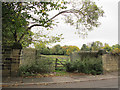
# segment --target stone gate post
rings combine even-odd
[[[11,65],[11,77],[13,77],[18,76],[18,72],[20,60],[20,51],[22,50],[18,49],[13,49],[11,55],[12,60]]]

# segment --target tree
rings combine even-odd
[[[14,2],[3,2],[2,5],[2,22],[3,22],[2,26],[3,30],[2,34],[3,36],[3,40],[2,40],[4,45],[7,44],[7,45],[15,43],[15,42],[18,43],[22,44],[22,46],[27,46],[32,43],[31,40],[32,42],[32,37],[34,34],[29,30],[25,30],[28,29],[28,26],[30,23],[28,19],[34,19],[35,22],[35,18],[29,14],[30,13],[25,10],[29,10],[28,11],[31,9],[35,9],[35,6],[36,5],[30,6],[30,5],[34,3],[28,3],[16,2],[18,3]],[[58,37],[52,37],[50,40],[51,42],[59,39],[59,35]],[[39,36],[43,37],[44,36],[45,38],[45,35],[41,35],[43,34],[39,35]],[[37,10],[34,10],[34,11],[35,12]]]
[[[92,44],[92,49],[93,51],[97,51],[101,49],[103,46],[102,42],[98,41],[96,41],[92,43],[93,45]]]
[[[80,50],[77,46],[69,46],[67,50],[66,54],[69,55],[73,52],[77,51],[81,51]]]
[[[58,55],[63,55],[62,47],[58,44],[56,45],[51,49],[53,54]]]
[[[120,54],[120,45],[118,44],[116,44],[112,46],[111,51],[113,54]]]
[[[81,48],[82,51],[89,51],[90,50],[88,46],[85,44],[83,44],[83,46]]]
[[[69,46],[65,45],[63,47],[62,45],[63,54],[66,55],[67,50]]]
[[[45,43],[41,42],[42,43],[37,43],[34,45],[37,50],[39,50],[39,53],[43,54],[44,48],[46,48],[46,47]]]
[[[111,46],[110,48],[109,44],[105,43],[103,47],[103,49],[104,49],[108,52],[112,51],[111,50]]]
[[[35,45],[34,45],[36,49],[37,49],[40,54],[49,55],[50,53],[50,48],[46,46],[47,45],[43,42],[39,42],[41,43],[35,43]]]
[[[72,4],[69,2],[60,2],[60,0],[59,0],[55,2],[3,2],[2,5],[2,11],[3,31],[3,41],[5,41],[5,40],[9,43],[18,43],[22,44],[26,41],[28,44],[27,45],[31,43],[32,33],[30,30],[34,27],[39,26],[49,29],[50,28],[54,25],[55,25],[54,18],[55,18],[63,13],[66,18],[66,22],[71,24],[72,25],[76,25],[76,28],[80,30],[81,30],[79,26],[83,25],[83,30],[88,31],[93,29],[93,27],[97,27],[101,24],[98,21],[99,17],[103,16],[103,10],[96,5],[95,2],[93,2],[89,0],[85,0],[81,2],[80,7],[77,6],[77,8],[73,6],[72,8],[68,10],[66,6],[66,4]],[[61,10],[57,14],[50,18],[49,12],[55,10]],[[74,16],[73,15],[77,18],[75,19],[70,17]],[[35,18],[35,14],[37,18]],[[28,40],[29,41],[31,42],[28,43]],[[10,37],[12,38],[9,38]]]
[[[44,47],[42,54],[46,55],[50,55],[50,50],[47,46],[45,49]]]
[[[118,44],[116,44],[112,46],[112,49],[119,48],[120,48],[120,45]]]
[[[50,47],[50,53],[51,55],[55,55],[56,50],[53,46],[51,49]]]
[[[5,4],[3,1],[2,6],[2,31],[3,39],[2,37],[3,44],[7,44],[7,45],[15,43],[13,42],[17,42],[17,40],[21,37],[19,36],[23,33],[27,33],[26,34],[21,41],[21,42],[23,45],[24,47],[24,45],[29,46],[27,45],[31,43],[31,35],[32,35],[34,34],[30,31],[26,32],[25,28],[27,28],[28,20],[27,22],[25,16],[24,18],[22,14],[16,12],[18,11],[14,9],[16,8],[14,4],[15,3],[10,3],[6,2]],[[16,3],[19,4],[21,3]]]

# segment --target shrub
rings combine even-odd
[[[19,67],[19,75],[27,76],[34,75],[38,73],[48,73],[52,71],[53,65],[52,67],[53,61],[50,59],[52,58],[41,58],[37,60],[38,61],[29,65],[24,65]],[[40,61],[40,59],[41,59],[41,60]]]
[[[99,58],[92,58],[88,59],[90,58],[86,58],[84,59],[85,67],[85,73],[90,74],[90,73],[93,74],[101,74],[103,72],[102,67],[102,62],[101,57],[97,57]]]
[[[75,63],[77,62],[72,62],[74,63],[70,62],[66,62],[65,67],[67,72],[72,72],[78,69],[77,68],[77,67]]]
[[[77,61],[79,62],[75,64],[78,64],[76,65],[78,70],[78,72],[84,73],[88,73],[86,72],[87,70],[87,65],[86,67],[85,62],[81,61]]]
[[[102,62],[101,57],[95,58],[91,58],[85,57],[87,58],[83,58],[83,60],[77,60],[73,62],[66,62],[65,68],[66,66],[66,71],[71,72],[78,71],[79,73],[83,73],[96,75],[97,74],[98,75],[103,73],[102,64]]]

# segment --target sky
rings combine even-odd
[[[97,5],[101,7],[102,5],[102,9],[103,9],[105,13],[104,14],[105,16],[99,19],[101,23],[101,24],[98,28],[94,28],[94,30],[90,32],[88,32],[88,34],[87,38],[84,39],[78,36],[80,35],[76,34],[75,33],[76,29],[68,24],[64,23],[61,19],[59,24],[55,27],[54,28],[51,33],[51,35],[60,34],[62,33],[64,39],[57,43],[52,44],[52,46],[58,44],[62,45],[60,46],[69,45],[74,45],[79,47],[80,49],[83,44],[85,44],[90,43],[95,41],[99,41],[103,43],[107,43],[111,46],[118,43],[118,1],[120,0],[93,0],[95,1]]]

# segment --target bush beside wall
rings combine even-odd
[[[92,58],[100,58],[97,56],[101,56],[102,65],[103,69],[103,73],[108,72],[114,71],[118,71],[118,62],[119,64],[118,60],[120,59],[120,55],[115,54],[105,53],[103,51],[103,54],[101,54],[98,52],[91,52],[85,51],[82,51],[78,52],[74,52],[70,55],[71,59],[71,62],[74,62],[76,60],[83,60],[83,58],[87,58],[86,57],[91,59],[92,61]]]
[[[33,75],[37,73],[46,73],[53,72],[55,69],[54,64],[54,60],[52,58],[48,57],[42,56],[38,54],[37,53],[35,49],[23,49],[22,52],[21,56],[21,60],[19,70],[19,75],[27,75],[25,76],[29,75]]]
[[[37,61],[30,65],[21,65],[19,68],[19,74],[23,76],[34,75],[35,74],[42,73],[46,73],[53,72],[54,71],[53,60],[52,62],[51,58],[46,58],[40,57],[42,58],[37,59]]]
[[[97,74],[98,75],[103,73],[102,62],[102,58],[99,56],[98,58],[92,57],[94,58],[84,57],[83,60],[79,59],[80,60],[76,60],[72,62],[67,62],[66,65],[66,71],[71,72],[78,71],[76,72],[83,73],[96,75]]]

